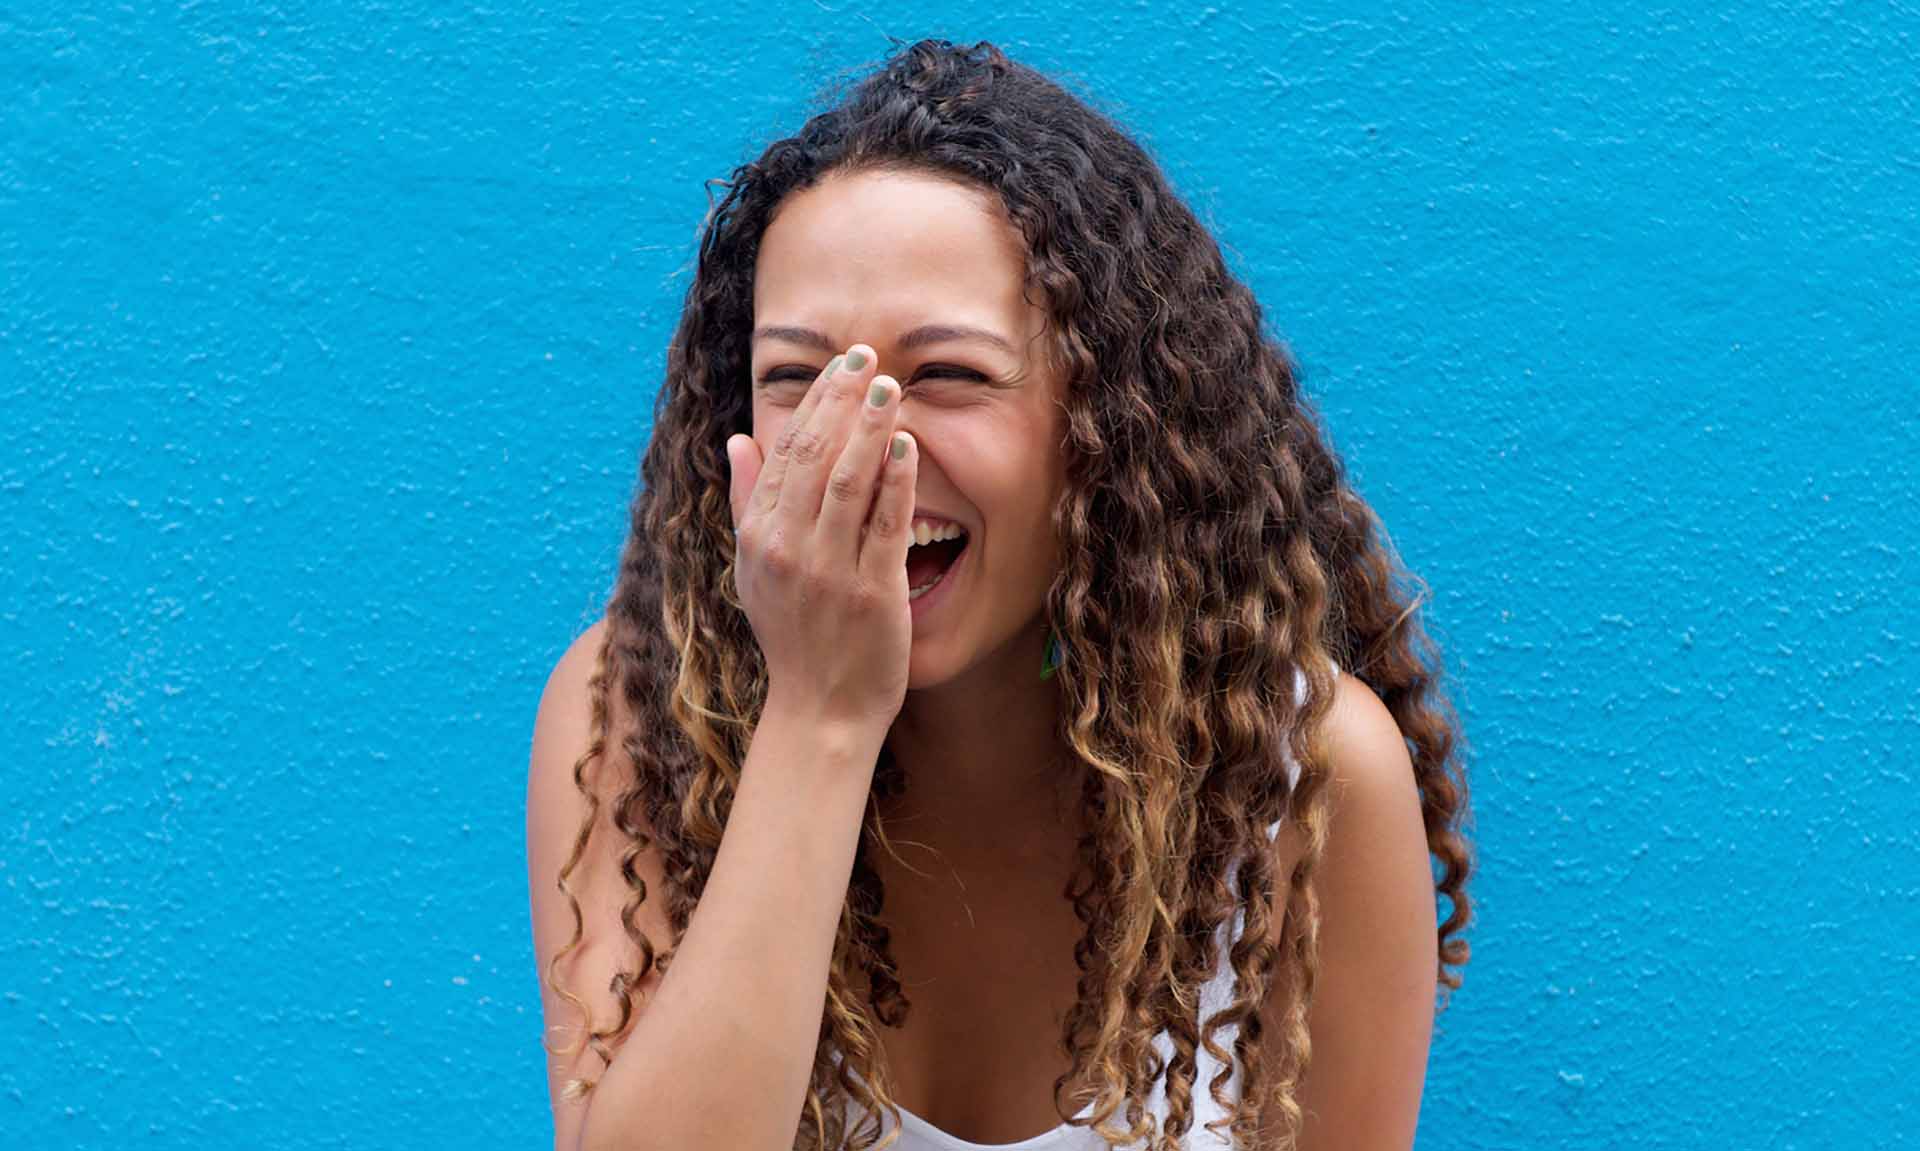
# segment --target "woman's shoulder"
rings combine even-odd
[[[611,811],[629,777],[626,748],[636,721],[607,650],[608,622],[603,616],[572,640],[547,675],[534,719],[527,785],[528,833],[548,849],[562,842],[570,850],[574,839],[584,830],[590,806],[600,818],[592,827],[595,853],[604,853],[623,846],[624,835],[611,823]],[[608,682],[599,681],[604,667]]]
[[[632,722],[620,690],[605,691],[595,682],[608,634],[604,617],[571,641],[547,676],[534,721],[526,794],[526,852],[532,932],[547,1036],[549,1086],[558,1130],[578,1122],[581,1104],[567,1097],[569,1081],[598,1078],[602,1063],[587,1045],[566,1056],[557,1052],[580,1043],[587,1021],[578,1004],[587,1004],[594,1028],[607,1028],[620,1018],[620,1003],[610,988],[616,973],[636,969],[641,951],[622,926],[622,908],[634,893],[620,872],[629,840],[612,821],[612,811],[628,773],[623,746]],[[664,866],[653,843],[632,861],[649,894],[634,917],[657,950],[673,938],[664,911]],[[657,970],[636,985],[635,1018],[659,977]],[[596,713],[596,699],[604,700],[604,711]]]
[[[1351,1099],[1379,1099],[1387,1084],[1396,1084],[1392,1106],[1417,1110],[1419,1071],[1430,1041],[1435,971],[1436,901],[1420,788],[1408,745],[1391,711],[1367,682],[1343,673],[1324,730],[1327,817],[1323,850],[1312,877],[1318,914],[1317,971],[1311,1008],[1314,1069],[1298,1099],[1308,1112],[1348,1109]],[[1277,977],[1260,1010],[1267,1036],[1284,1037],[1293,989],[1288,980]],[[1290,819],[1281,838],[1285,876],[1300,856],[1303,837]],[[1269,938],[1278,945],[1301,921],[1290,906]]]
[[[597,664],[599,651],[606,639],[609,622],[603,615],[571,640],[547,675],[543,697],[559,694],[574,696],[583,700]]]
[[[580,790],[594,781],[575,779],[580,759],[599,742],[603,751],[617,748],[631,721],[619,691],[603,691],[597,683],[609,623],[603,616],[572,640],[548,672],[534,718],[528,785],[529,816],[583,815],[587,797]],[[604,784],[611,784],[613,773],[603,770],[588,772]],[[602,786],[594,791],[603,801],[612,799],[610,786]],[[605,711],[596,715],[596,695],[603,703]],[[604,769],[604,755],[598,765]]]
[[[1321,880],[1331,879],[1327,869],[1366,861],[1366,853],[1353,854],[1350,841],[1363,843],[1389,829],[1412,850],[1424,851],[1425,837],[1420,817],[1421,799],[1406,741],[1387,705],[1365,681],[1335,664],[1335,695],[1314,742],[1325,751],[1326,788],[1329,800],[1328,855],[1322,859]],[[1289,876],[1305,851],[1304,834],[1291,817],[1283,821],[1273,842],[1275,876]],[[1276,917],[1276,942],[1281,919]]]

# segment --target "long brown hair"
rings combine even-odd
[[[641,962],[612,981],[621,1017],[598,1030],[584,1001],[559,986],[557,967],[581,942],[581,922],[547,968],[549,985],[588,1015],[585,1041],[609,1064],[649,970],[665,971],[708,879],[768,684],[754,636],[735,596],[725,439],[750,429],[749,342],[757,243],[781,199],[833,172],[897,168],[934,174],[994,192],[1027,242],[1027,287],[1043,301],[1067,384],[1066,489],[1052,516],[1065,561],[1046,594],[1046,613],[1064,648],[1060,742],[1086,766],[1078,866],[1064,893],[1082,925],[1077,999],[1062,1027],[1073,1069],[1055,1081],[1055,1098],[1090,1069],[1102,1091],[1089,1119],[1110,1142],[1154,1133],[1143,1102],[1162,1075],[1167,1118],[1152,1147],[1178,1147],[1192,1124],[1197,1085],[1228,1111],[1236,1146],[1251,1146],[1260,1107],[1274,1105],[1297,1132],[1295,1088],[1311,1054],[1306,1024],[1318,958],[1314,874],[1327,835],[1326,762],[1315,733],[1332,706],[1336,662],[1379,694],[1410,746],[1439,893],[1451,902],[1436,939],[1436,983],[1451,991],[1469,954],[1467,790],[1455,756],[1460,728],[1440,684],[1439,655],[1417,618],[1427,590],[1400,565],[1371,509],[1348,485],[1286,349],[1263,335],[1261,309],[1151,159],[1104,115],[991,45],[920,41],[906,46],[731,178],[703,227],[697,267],[669,353],[593,684],[593,741],[573,773],[590,807],[558,884],[567,893],[599,812],[587,767],[610,771],[628,900],[621,917]],[[890,948],[873,851],[890,850],[879,808],[910,782],[883,750],[837,935],[820,1038],[795,1148],[871,1148],[892,1101],[876,1028],[901,1025],[911,1006]],[[1203,1022],[1192,1005],[1217,963],[1215,929],[1243,907],[1246,931],[1227,953],[1235,981],[1231,1005]],[[650,845],[660,852],[671,941],[651,941],[633,918],[648,893],[633,862]],[[1279,1067],[1264,1067],[1259,1009],[1281,964],[1294,988]],[[1303,832],[1303,854],[1289,876],[1275,876],[1266,829],[1284,816]],[[1200,1047],[1243,1070],[1241,1099],[1196,1080]],[[608,748],[610,691],[636,719],[618,748]],[[1276,948],[1269,930],[1290,907],[1299,920]],[[1165,1028],[1173,1057],[1162,1061],[1151,1042]],[[863,1122],[844,1123],[848,1099],[861,1104]],[[1217,1033],[1237,1024],[1230,1052]],[[1296,670],[1308,687],[1296,706]]]

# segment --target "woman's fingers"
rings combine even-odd
[[[867,523],[898,410],[899,384],[891,376],[874,375],[843,447],[826,480],[816,537],[829,554],[843,556],[849,564],[857,563],[862,549],[860,536]]]
[[[906,555],[912,541],[911,523],[916,499],[917,471],[917,443],[908,432],[896,431],[891,434],[871,512],[866,521],[859,563],[863,575],[876,586],[888,586],[887,580],[897,580],[904,586]]]
[[[727,444],[738,488],[753,484],[736,556],[735,587],[765,659],[770,693],[790,697],[820,716],[876,724],[893,721],[905,696],[912,636],[905,563],[913,507],[915,455],[890,456],[887,445],[898,417],[900,385],[889,377],[875,380],[876,362],[872,348],[856,343],[836,370],[818,377],[761,468],[752,445]],[[877,384],[878,404],[869,405],[869,382]],[[875,528],[876,489],[884,493]]]
[[[867,344],[853,344],[837,371],[824,377],[814,388],[822,393],[803,423],[798,412],[774,445],[776,457],[784,456],[784,466],[773,516],[779,534],[796,540],[811,537],[819,515],[828,475],[838,459],[865,394],[869,378],[875,370],[875,354]]]
[[[748,516],[758,517],[768,515],[778,506],[780,494],[789,465],[793,439],[806,433],[822,398],[830,386],[845,358],[841,355],[835,355],[813,382],[776,440],[773,452],[765,459],[757,473],[762,481],[752,489],[752,495],[745,510]],[[736,516],[736,526],[744,522],[745,516]]]

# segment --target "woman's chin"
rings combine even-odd
[[[907,691],[912,692],[937,687],[950,681],[955,675],[956,669],[943,649],[945,645],[939,640],[929,637],[925,639],[915,638],[910,655]]]

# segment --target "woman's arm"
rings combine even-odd
[[[585,1100],[563,1100],[559,1090],[567,1077],[594,1074],[601,1063],[590,1051],[551,1072],[557,1149],[599,1151],[709,1147],[786,1151],[796,1133],[821,1025],[832,946],[848,886],[872,769],[886,732],[822,723],[771,697],[744,763],[727,827],[706,887],[666,975],[650,974],[626,1039]],[[578,1012],[546,988],[546,964],[572,934],[572,912],[554,883],[587,809],[572,779],[573,764],[586,747],[587,680],[598,643],[597,628],[576,643],[550,680],[537,720],[528,791],[528,855],[536,948],[548,1028],[577,1026]],[[618,850],[603,799],[603,822],[573,879],[590,885],[581,900],[585,935],[596,947],[563,975],[570,990],[595,1004],[596,1025],[617,1019],[608,985],[617,961],[638,959],[617,916],[628,891],[616,873]],[[665,896],[659,859],[651,850],[635,861],[650,890],[639,921],[658,949],[670,941],[659,908]]]
[[[1325,851],[1315,879],[1321,918],[1314,998],[1308,1017],[1312,1056],[1297,1095],[1304,1112],[1298,1151],[1407,1151],[1414,1143],[1435,1010],[1437,956],[1435,892],[1419,794],[1407,745],[1385,704],[1360,679],[1342,674],[1328,722],[1331,818]],[[1278,976],[1261,1012],[1266,1040],[1279,1050],[1292,989]],[[1298,832],[1290,820],[1279,838],[1285,876],[1301,853]],[[1268,1113],[1264,1144],[1277,1146],[1278,1115]]]

